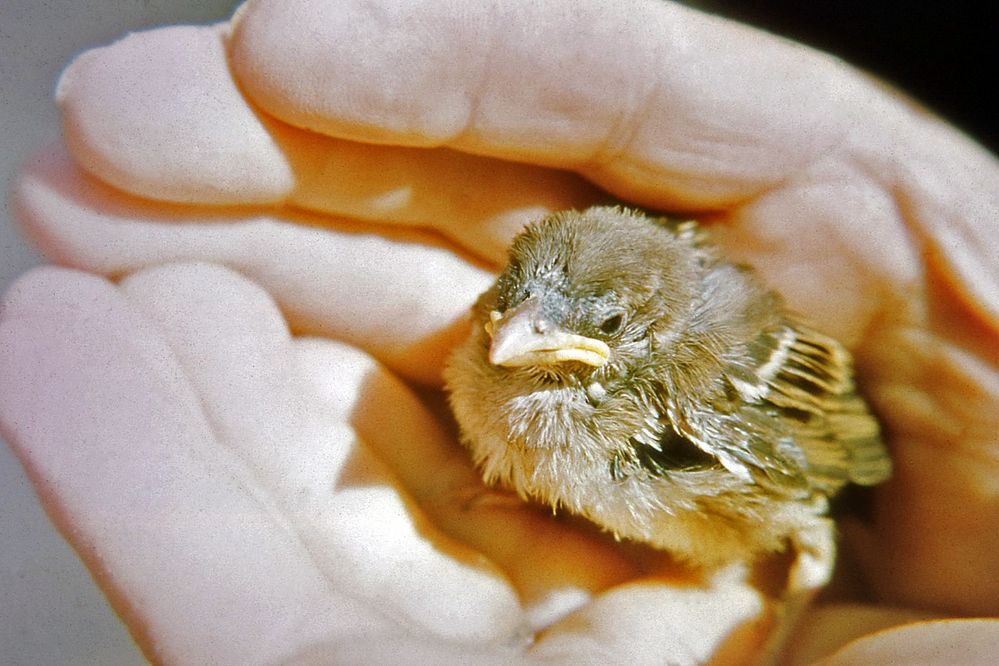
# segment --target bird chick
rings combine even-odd
[[[850,355],[838,342],[813,330],[785,310],[779,296],[763,287],[748,268],[725,261],[696,222],[653,219],[623,208],[599,207],[555,214],[527,227],[512,243],[507,267],[473,307],[473,333],[451,356],[445,374],[451,404],[465,443],[487,482],[503,484],[525,497],[584,516],[621,538],[648,543],[696,566],[715,566],[794,546],[814,551],[831,568],[833,548],[826,500],[846,484],[876,485],[889,477],[892,469],[875,420],[854,386]]]

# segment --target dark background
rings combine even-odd
[[[750,24],[830,52],[902,89],[989,148],[994,154],[999,153],[999,137],[997,133],[999,73],[997,50],[999,39],[999,10],[994,3],[965,1],[949,2],[917,0],[893,2],[880,0],[688,0],[688,5]]]

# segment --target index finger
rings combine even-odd
[[[869,94],[832,59],[795,44],[667,2],[616,2],[476,3],[457,9],[451,3],[302,1],[251,0],[235,18],[231,43],[232,65],[247,94],[265,110],[289,122],[327,134],[380,143],[455,147],[473,152],[585,170],[618,194],[645,202],[713,209],[767,189],[843,138],[840,114],[829,111],[829,99]]]

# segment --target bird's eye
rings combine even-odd
[[[599,327],[602,332],[609,335],[616,333],[620,330],[624,322],[624,313],[617,312],[606,318],[600,323]]]

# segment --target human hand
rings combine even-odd
[[[530,654],[707,655],[730,629],[760,616],[763,600],[739,581],[724,581],[724,593],[691,600],[669,585],[620,585],[651,569],[638,554],[483,489],[442,426],[405,389],[359,353],[330,342],[289,338],[282,326],[359,345],[409,380],[432,385],[469,305],[519,225],[540,212],[594,202],[601,195],[566,168],[635,203],[709,215],[732,255],[748,259],[801,311],[856,350],[866,391],[883,416],[896,453],[896,480],[879,493],[874,530],[853,534],[866,568],[885,600],[962,612],[993,613],[999,593],[993,576],[999,505],[987,479],[994,477],[995,370],[996,268],[986,254],[997,206],[995,162],[961,137],[822,56],[670,5],[547,4],[505,17],[406,4],[378,15],[316,2],[250,3],[229,28],[174,28],[135,36],[79,59],[60,87],[67,143],[86,176],[58,153],[41,159],[23,176],[17,202],[27,231],[55,262],[120,279],[118,285],[49,268],[14,288],[4,309],[3,423],[51,508],[154,656],[191,661],[225,648],[228,660],[286,658],[319,641],[338,655],[399,648],[446,650],[434,639],[457,638],[484,651],[552,622]]]

